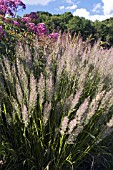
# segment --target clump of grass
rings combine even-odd
[[[15,63],[3,56],[0,62],[0,67],[1,71],[0,78],[1,83],[0,86],[0,104],[0,123],[1,135],[0,150],[3,169],[27,169],[49,170],[77,169],[83,168],[87,170],[87,160],[90,160],[88,167],[92,168],[96,164],[92,164],[92,156],[94,163],[96,161],[97,151],[93,152],[92,151],[99,147],[112,134],[113,130],[113,83],[113,57],[112,55],[113,49],[105,50],[99,48],[99,42],[95,43],[93,47],[88,42],[83,42],[80,37],[71,38],[68,33],[68,35],[60,37],[58,41],[51,46],[47,45],[41,49],[36,39],[32,48],[25,44],[17,46]]]

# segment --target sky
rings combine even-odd
[[[75,16],[86,17],[84,18],[89,19],[93,21],[97,20],[101,21],[107,19],[111,17],[113,17],[113,0],[22,0],[26,5],[26,10],[19,12],[18,14],[22,16],[23,15],[32,12],[43,11],[48,12],[52,14],[62,14],[66,12],[70,12]]]

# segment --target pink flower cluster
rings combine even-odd
[[[48,34],[47,33],[47,29],[44,23],[40,23],[34,27],[34,31],[36,31],[36,34],[39,36]]]
[[[14,20],[13,24],[16,26],[20,27],[20,23],[16,20]]]
[[[21,21],[27,24],[24,25],[26,26],[28,31],[32,31],[34,33],[39,36],[46,35],[47,35],[48,31],[45,24],[44,23],[40,23],[36,25],[32,22],[30,22],[34,19],[38,19],[38,17],[35,12],[33,13],[28,14],[30,15],[27,14],[26,16],[22,17]],[[58,39],[58,35],[60,34],[56,33],[52,33],[47,36],[51,39],[56,39],[54,40]]]
[[[22,17],[21,21],[27,24],[25,24],[25,25],[29,31],[31,31],[38,35],[39,36],[48,34],[47,33],[47,29],[44,23],[40,23],[36,25],[30,21],[34,20],[32,19],[38,19],[38,17],[36,13],[34,12],[31,13],[26,15],[27,16]]]
[[[26,7],[24,3],[20,0],[0,0],[0,14],[5,16],[7,14],[11,15],[13,18],[15,16],[15,12],[16,13],[18,8],[21,7],[23,9],[27,8]]]
[[[31,18],[26,16],[24,17],[22,17],[21,21],[23,22],[27,22],[27,23],[31,21]]]
[[[5,18],[6,14],[10,14],[10,16],[15,17],[15,15],[17,11],[18,8],[21,7],[23,9],[27,8],[26,7],[24,3],[20,0],[0,0],[0,13],[3,17],[4,24],[5,23],[7,23],[15,26],[18,27],[22,26],[22,23],[24,23],[26,27],[28,32],[31,32],[37,35],[38,36],[46,36],[51,39],[55,39],[55,41],[58,37],[58,33],[53,33],[48,35],[48,31],[45,24],[44,23],[40,23],[36,25],[35,24],[33,21],[38,19],[37,13],[35,12],[31,12],[30,14],[26,14],[25,16],[21,18],[21,22],[20,23],[17,19],[13,20],[9,18]],[[5,35],[5,31],[4,33],[2,26],[0,26],[0,35]]]

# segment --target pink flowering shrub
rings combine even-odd
[[[29,13],[31,14],[27,14],[23,17],[22,17],[20,22],[16,20],[14,20],[14,23],[12,20],[5,18],[6,14],[8,14],[13,17],[15,17],[18,10],[18,8],[25,9],[26,7],[24,3],[20,0],[0,0],[0,13],[3,17],[3,22],[4,20],[3,24],[8,23],[8,24],[12,24],[12,22],[14,26],[18,26],[18,27],[22,26],[21,22],[24,23],[28,31],[30,31],[38,36],[45,35],[47,35],[48,31],[44,23],[40,23],[36,25],[31,21],[33,21],[38,19],[38,17],[36,13],[34,12]],[[52,34],[47,37],[52,38],[57,39],[58,37],[58,33],[54,33],[56,34]]]
[[[40,42],[40,46],[44,46],[43,45],[48,43],[48,41],[54,39],[54,43],[56,41],[58,37],[58,33],[56,33],[49,35],[48,31],[45,24],[43,23],[38,23],[36,26],[35,22],[38,18],[38,14],[37,16],[36,12],[32,12],[29,14],[27,14],[21,18],[16,18],[16,13],[21,9],[25,9],[26,7],[24,3],[20,0],[0,0],[0,13],[1,19],[0,17],[1,23],[1,31],[0,40],[1,38],[0,48],[2,48],[1,52],[0,52],[1,54],[9,56],[9,57],[13,55],[11,54],[12,52],[14,57],[15,55],[15,44],[23,41],[23,42],[27,43],[32,44],[35,38],[38,38]],[[7,13],[10,17],[6,17]]]

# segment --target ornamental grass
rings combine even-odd
[[[5,55],[1,56],[0,65],[0,132],[1,136],[0,141],[0,163],[1,169],[6,170],[62,170],[66,169],[71,170],[96,170],[111,169],[113,168],[112,159],[113,143],[112,145],[113,125],[113,50],[112,48],[108,50],[100,48],[98,41],[92,47],[89,41],[83,42],[80,37],[76,37],[72,38],[68,33],[59,37],[57,42],[47,43],[41,46],[37,40],[34,40],[34,44],[31,46],[21,42],[16,46],[16,57],[14,61],[10,58],[7,58]]]

